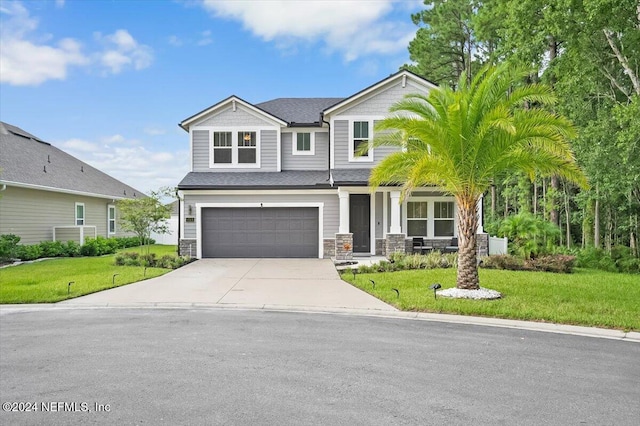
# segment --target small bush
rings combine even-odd
[[[10,261],[18,256],[18,244],[21,238],[19,236],[12,234],[5,234],[0,236],[0,262]]]
[[[526,269],[537,271],[564,273],[571,273],[576,260],[576,256],[564,255],[549,255],[526,261],[525,264]]]
[[[524,270],[524,262],[521,258],[511,255],[491,255],[493,256],[484,257],[480,265],[485,268],[491,269],[514,270]]]
[[[154,253],[147,253],[149,254],[144,254],[140,256],[140,258],[142,265],[149,267],[156,267],[157,260],[156,258],[156,254]]]
[[[39,243],[42,257],[55,257],[64,256],[65,252],[63,243],[59,241],[43,241]]]
[[[80,244],[79,244],[72,240],[65,242],[67,243],[63,245],[63,256],[68,257],[76,257],[80,256],[81,247]]]
[[[20,259],[24,261],[28,261],[37,259],[42,257],[42,252],[39,244],[34,245],[27,245],[19,246],[17,254]]]
[[[86,256],[98,256],[99,254],[99,250],[100,250],[98,241],[95,239],[86,239],[84,246],[83,244],[80,250],[81,255]]]

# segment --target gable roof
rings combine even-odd
[[[4,184],[52,191],[86,195],[112,199],[131,198],[146,196],[140,191],[127,185],[31,134],[18,127],[0,121],[0,182]]]
[[[290,126],[301,125],[321,125],[321,112],[326,108],[343,100],[345,98],[279,98],[256,104],[256,106],[280,118],[289,123]]]
[[[364,97],[386,85],[394,80],[405,79],[409,78],[429,87],[430,88],[436,88],[437,85],[422,77],[408,70],[401,70],[386,78],[358,92],[357,93],[334,104],[329,106],[323,110],[323,114],[329,114],[334,112],[339,109]]]
[[[221,108],[228,104],[233,104],[236,102],[242,105],[260,115],[277,122],[282,125],[286,125],[287,123],[279,117],[274,115],[269,112],[258,107],[234,95],[232,95],[227,98],[195,114],[185,119],[179,123],[179,126],[186,131],[188,131],[187,127],[196,121]]]

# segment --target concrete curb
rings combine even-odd
[[[264,311],[299,313],[330,314],[349,316],[354,316],[439,322],[468,325],[497,327],[589,337],[626,341],[640,343],[640,332],[625,332],[617,330],[538,322],[534,322],[494,318],[430,313],[379,310],[305,306],[226,304],[168,303],[106,304],[102,305],[88,304],[34,304],[0,305],[0,314],[48,310],[81,310],[106,309],[206,309]]]

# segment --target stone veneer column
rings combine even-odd
[[[386,234],[385,247],[386,251],[385,255],[388,257],[393,253],[406,253],[405,244],[405,234]]]
[[[337,232],[335,240],[335,252],[336,260],[346,260],[352,258],[353,250],[353,233],[346,233],[342,234]]]

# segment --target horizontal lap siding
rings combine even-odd
[[[53,240],[53,226],[70,226],[75,225],[75,203],[85,203],[85,225],[96,226],[97,235],[107,237],[107,205],[113,204],[111,200],[38,190],[12,187],[8,186],[1,194],[0,203],[0,234],[15,234],[21,237],[21,244],[35,244],[41,241]],[[118,236],[124,235],[119,229],[119,224],[117,224]]]
[[[210,138],[208,130],[193,130],[192,149],[192,168],[194,172],[205,171],[209,171],[209,165],[210,155],[209,151],[210,147]]]
[[[314,195],[313,193],[296,195],[297,194],[268,194],[262,195],[258,194],[238,195],[227,195],[223,194],[209,195],[190,195],[187,191],[184,196],[185,211],[188,211],[188,206],[192,204],[194,217],[196,211],[195,207],[196,203],[317,203],[321,202],[324,203],[324,215],[323,238],[334,238],[339,226],[339,201],[337,195],[329,194]],[[184,239],[196,239],[196,222],[184,223]]]
[[[271,122],[261,119],[249,112],[241,105],[237,105],[235,112],[232,107],[227,108],[215,115],[195,124],[197,126],[261,126],[274,125]]]
[[[293,155],[293,142],[292,144],[293,133],[282,133],[282,170],[326,170],[328,162],[328,132],[315,132],[315,155]]]

